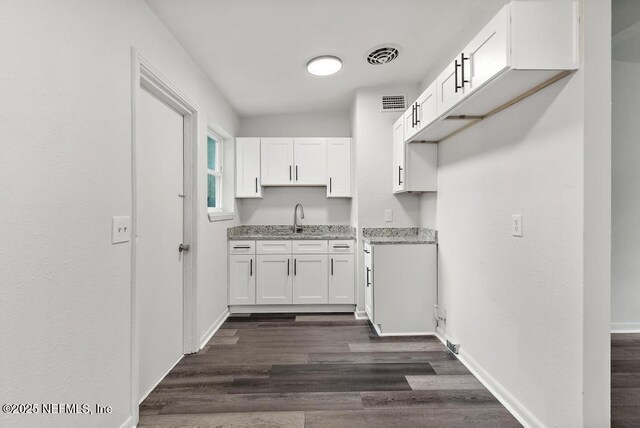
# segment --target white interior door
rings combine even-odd
[[[140,398],[146,395],[183,354],[183,278],[182,257],[177,248],[183,239],[183,200],[179,195],[183,194],[183,175],[184,117],[144,89],[140,89],[137,117],[136,163],[137,167],[137,256],[136,267],[137,311],[139,331],[139,386]]]

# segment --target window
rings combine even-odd
[[[209,211],[222,211],[222,182],[223,178],[222,159],[222,139],[213,133],[209,133],[207,137],[207,204]]]

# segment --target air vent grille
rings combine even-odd
[[[367,62],[372,65],[382,65],[387,64],[397,58],[399,54],[399,50],[397,47],[388,45],[386,46],[380,46],[376,47],[369,51],[367,55]]]
[[[400,110],[404,111],[406,108],[406,99],[405,95],[386,95],[382,97],[382,111],[395,111]]]

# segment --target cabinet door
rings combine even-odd
[[[464,96],[464,89],[462,86],[462,81],[460,61],[460,55],[455,60],[451,62],[439,76],[436,80],[437,104],[437,111],[438,115],[444,114],[460,101]]]
[[[487,82],[507,68],[509,63],[509,7],[504,7],[480,32],[465,49],[463,53],[465,59],[463,62],[461,57],[458,63],[463,63],[464,67],[465,90],[465,94],[472,92]],[[460,71],[462,74],[462,67]]]
[[[324,254],[322,255],[294,255],[293,304],[309,304],[328,303],[328,256]]]
[[[327,197],[351,197],[351,138],[327,138]]]
[[[403,118],[401,118],[394,124],[393,133],[393,189],[394,193],[405,191],[405,147],[403,127]]]
[[[437,101],[436,90],[437,86],[435,82],[434,82],[424,91],[416,101],[417,130],[418,132],[438,118],[437,109]]]
[[[261,181],[262,185],[288,185],[293,183],[294,148],[293,139],[289,138],[261,138]]]
[[[354,276],[355,272],[354,255],[336,255],[334,254],[329,256],[329,303],[342,304],[355,304],[355,286]]]
[[[256,283],[256,304],[292,304],[292,283],[291,260],[290,256],[286,255],[257,255],[257,263],[258,273]]]
[[[295,183],[301,185],[326,185],[327,151],[327,138],[296,138],[294,141],[294,179]]]
[[[251,255],[230,255],[229,260],[229,305],[250,305],[255,304],[255,296],[256,274],[255,257]]]
[[[404,139],[408,140],[414,136],[418,131],[418,126],[416,122],[416,103],[413,103],[409,109],[407,109],[403,115],[404,129],[403,128],[404,134]]]
[[[365,310],[371,322],[375,322],[374,314],[373,295],[374,292],[373,287],[373,269],[372,260],[371,247],[365,244],[364,251],[364,270],[365,292]]]
[[[260,138],[236,138],[236,198],[258,198],[262,196],[260,177]]]

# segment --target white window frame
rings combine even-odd
[[[223,191],[224,169],[223,147],[224,139],[217,134],[210,130],[208,130],[207,135],[207,196],[208,194],[208,178],[210,174],[216,177],[216,183],[217,187],[216,192],[216,207],[208,207],[208,197],[207,199],[207,208],[209,213],[217,214],[223,212]],[[212,170],[208,168],[208,158],[209,154],[208,141],[209,138],[213,139],[216,143],[216,161],[218,169],[216,170]]]

